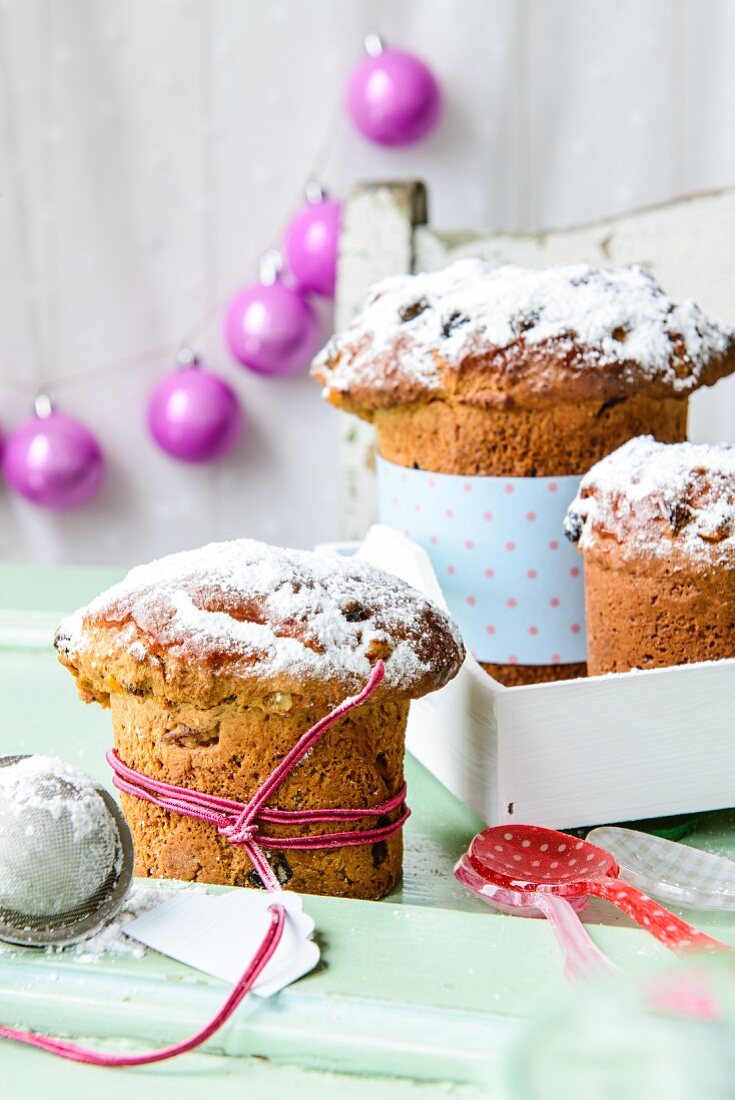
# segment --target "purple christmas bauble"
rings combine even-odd
[[[309,202],[299,210],[287,228],[284,241],[285,256],[290,270],[304,289],[325,297],[333,297],[335,288],[339,238],[342,210],[342,204],[337,201],[323,198],[315,202]]]
[[[318,349],[320,341],[319,323],[315,312],[306,300],[295,290],[277,279],[271,284],[255,283],[243,288],[231,302],[224,319],[224,335],[234,357],[244,366],[257,373],[277,377],[291,375],[305,368]]]
[[[361,133],[370,140],[383,146],[401,146],[411,144],[426,136],[436,125],[441,111],[441,94],[438,83],[427,65],[417,57],[403,50],[384,49],[375,54],[366,56],[352,73],[347,90],[347,108],[352,121]]]
[[[174,458],[185,462],[202,463],[220,459],[236,445],[242,432],[242,413],[235,391],[219,376],[195,365],[169,372],[157,385],[151,396],[148,409],[148,425],[154,440],[162,450]]]
[[[53,411],[45,416],[33,416],[10,435],[7,441],[3,465],[5,477],[12,489],[36,505],[55,510],[69,510],[86,504],[99,489],[104,473],[104,457],[97,440],[85,426],[70,416]]]

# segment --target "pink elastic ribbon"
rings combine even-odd
[[[310,749],[333,724],[371,696],[384,677],[384,663],[378,660],[364,689],[355,696],[347,699],[305,733],[246,805],[150,779],[125,765],[115,751],[107,752],[107,759],[114,771],[113,784],[123,792],[145,800],[164,809],[213,824],[228,841],[245,849],[268,891],[278,891],[280,886],[261,848],[328,848],[374,843],[392,836],[402,827],[410,812],[404,804],[406,786],[382,804],[365,809],[343,809],[288,811],[269,809],[264,805]],[[0,1025],[0,1037],[28,1044],[72,1061],[117,1068],[144,1065],[166,1060],[200,1046],[226,1022],[256,982],[277,949],[284,931],[286,915],[283,905],[271,904],[268,929],[258,950],[218,1013],[207,1025],[188,1039],[160,1050],[142,1054],[116,1055],[88,1049],[66,1041]],[[302,837],[276,838],[261,835],[258,822],[295,825],[315,822],[347,821],[386,814],[400,807],[402,811],[396,821],[388,825],[358,832],[348,831]]]
[[[359,694],[346,700],[304,733],[248,803],[244,804],[150,778],[126,765],[115,750],[107,752],[107,759],[114,772],[113,783],[123,793],[139,798],[168,811],[209,823],[232,844],[245,850],[267,889],[276,891],[281,887],[261,849],[331,849],[348,846],[372,844],[389,838],[401,829],[411,812],[405,805],[406,785],[383,803],[367,808],[290,811],[267,808],[266,803],[303,758],[331,726],[370,697],[384,677],[384,663],[378,661],[366,686]],[[385,825],[358,831],[344,831],[315,835],[287,837],[273,837],[260,833],[260,823],[292,825],[360,820],[369,817],[380,817],[401,807],[401,812],[396,820]]]

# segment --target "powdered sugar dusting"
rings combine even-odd
[[[583,551],[597,547],[601,536],[612,538],[631,556],[669,557],[674,546],[690,557],[708,562],[733,562],[735,558],[735,448],[727,444],[712,446],[689,443],[663,444],[647,436],[633,439],[594,466],[582,480],[577,498],[571,503],[566,522],[567,533]]]
[[[186,890],[206,891],[204,885],[195,883],[168,883],[156,886],[138,882],[132,885],[124,904],[114,919],[94,934],[69,948],[47,948],[47,954],[61,953],[72,954],[79,963],[97,963],[110,956],[132,956],[140,959],[148,950],[138,941],[126,936],[126,927],[135,919],[168,900],[175,891]]]
[[[140,881],[132,884],[123,905],[113,919],[107,922],[104,926],[78,942],[69,946],[50,945],[43,950],[46,955],[71,957],[80,964],[96,964],[114,956],[130,956],[141,959],[149,951],[142,943],[126,935],[126,928],[132,921],[169,900],[173,894],[183,891],[207,892],[205,884],[177,882],[168,879],[150,884]],[[19,948],[9,945],[0,944],[0,954],[17,952]],[[46,976],[52,981],[55,976],[52,971]]]
[[[703,366],[726,350],[734,332],[730,327],[709,321],[691,300],[675,306],[642,268],[597,269],[587,264],[561,265],[538,271],[510,265],[493,268],[480,259],[463,259],[441,271],[388,278],[375,285],[361,313],[344,333],[334,338],[316,359],[313,369],[326,383],[327,390],[348,391],[356,386],[391,389],[403,383],[415,390],[436,390],[442,387],[442,370],[458,368],[468,356],[508,347],[522,338],[527,346],[551,342],[562,350],[575,345],[585,347],[584,368],[614,364],[635,365],[635,375],[663,382],[673,393],[686,394],[697,387]],[[395,349],[396,361],[388,372],[376,371],[375,365],[381,354]]]
[[[91,778],[71,765],[47,756],[33,755],[0,767],[0,907],[13,912],[33,916],[52,916],[73,910],[93,897],[109,877],[119,857],[117,827]]]
[[[152,650],[165,646],[170,654],[188,660],[225,657],[246,676],[270,678],[280,673],[324,679],[352,677],[356,684],[366,679],[379,656],[386,660],[386,682],[391,686],[409,689],[430,671],[448,672],[463,652],[457,629],[445,613],[406,584],[357,559],[343,559],[296,550],[282,550],[249,540],[239,540],[172,555],[132,570],[124,580],[60,625],[56,642],[69,653],[82,654],[89,638],[85,623],[99,618],[119,625],[118,640],[137,661],[149,660]]]

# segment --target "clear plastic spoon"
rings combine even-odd
[[[585,979],[614,972],[618,969],[597,946],[589,935],[578,915],[588,904],[588,898],[567,899],[550,894],[506,890],[491,883],[476,871],[465,853],[459,860],[454,871],[457,880],[488,904],[502,912],[514,915],[546,917],[551,925],[564,958],[564,973],[571,980]]]
[[[557,895],[570,899],[593,895],[614,904],[672,950],[705,949],[730,950],[726,945],[708,936],[668,911],[634,886],[618,878],[618,863],[610,853],[588,842],[554,830],[531,825],[512,825],[486,829],[474,838],[468,854],[470,865],[486,880],[506,890]]]
[[[619,866],[621,879],[663,900],[686,907],[713,910],[735,909],[735,862],[661,837],[621,827],[607,826],[592,830],[586,839],[613,854]]]

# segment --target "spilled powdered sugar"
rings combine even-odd
[[[70,653],[81,653],[86,643],[84,615],[120,623],[119,637],[136,659],[144,660],[147,652],[138,630],[177,656],[194,659],[226,655],[243,661],[243,670],[271,676],[283,673],[293,676],[310,675],[326,680],[346,672],[358,679],[366,678],[378,655],[386,659],[386,683],[407,688],[427,671],[427,657],[436,647],[436,632],[444,632],[462,650],[457,628],[442,611],[405,583],[356,559],[343,559],[297,550],[285,550],[243,539],[176,554],[133,569],[126,578],[62,623],[56,636]]]
[[[72,765],[47,756],[33,755],[0,767],[0,908],[31,916],[51,916],[67,912],[85,903],[104,885],[119,858],[117,828],[92,779]]]
[[[122,907],[113,919],[91,935],[70,946],[49,946],[43,950],[47,956],[63,955],[83,964],[95,964],[114,956],[129,956],[140,958],[149,951],[140,942],[126,935],[126,928],[133,920],[168,900],[181,890],[206,892],[206,885],[198,883],[182,883],[166,881],[153,885],[137,882],[133,883]],[[0,953],[18,951],[14,946],[0,944]]]
[[[442,386],[438,356],[448,369],[457,368],[468,355],[508,347],[521,337],[529,346],[552,340],[559,346],[576,345],[587,348],[587,360],[603,365],[622,362],[638,364],[640,375],[666,383],[675,392],[685,394],[696,388],[701,370],[712,358],[725,352],[734,330],[708,320],[691,300],[675,306],[642,268],[596,269],[588,264],[558,265],[541,271],[509,265],[494,268],[480,259],[461,259],[442,271],[387,278],[374,286],[362,311],[344,333],[333,338],[315,361],[314,370],[327,373],[328,389],[347,391],[358,384],[373,387],[394,386],[402,379],[431,391]],[[399,352],[394,370],[384,376],[375,371],[376,358],[393,347]],[[672,339],[681,341],[692,369],[677,372],[672,365]]]
[[[578,495],[570,506],[566,521],[567,534],[583,551],[597,546],[596,535],[609,535],[618,540],[631,555],[666,557],[675,545],[692,558],[731,563],[735,558],[735,447],[725,444],[714,446],[689,443],[665,444],[646,436],[634,438],[591,468],[582,480]]]
[[[106,957],[126,955],[140,958],[148,951],[140,942],[125,935],[125,929],[133,920],[170,899],[173,893],[183,890],[206,890],[205,884],[168,882],[164,885],[152,886],[137,882],[132,885],[124,904],[114,919],[93,935],[68,948],[47,948],[47,954],[63,953],[73,955],[76,960],[82,963],[97,963]]]

